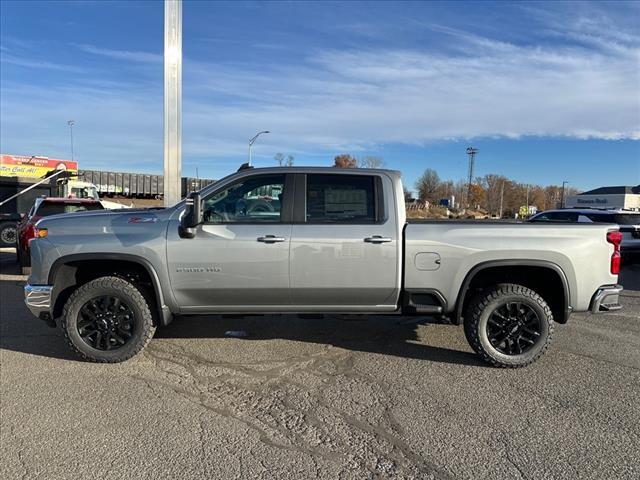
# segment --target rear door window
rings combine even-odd
[[[353,175],[311,174],[307,176],[306,197],[306,208],[305,217],[307,223],[373,223],[377,222],[376,213],[376,198],[375,177],[366,175]]]

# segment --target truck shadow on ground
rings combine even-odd
[[[168,326],[156,331],[156,338],[175,339],[189,339],[222,338],[227,331],[244,331],[248,335],[242,339],[249,345],[252,341],[273,340],[286,340],[332,346],[349,350],[423,360],[442,363],[485,366],[474,353],[444,347],[426,344],[424,340],[433,341],[432,336],[437,336],[440,342],[445,335],[430,335],[431,331],[437,329],[449,330],[452,336],[460,333],[457,327],[442,325],[437,320],[428,318],[384,316],[282,315],[248,316],[222,315],[224,316],[200,316],[178,317]],[[417,330],[422,325],[422,335],[418,337]],[[252,350],[247,347],[247,354]]]
[[[224,332],[242,330],[249,334],[237,348],[242,349],[245,344],[247,363],[253,360],[251,342],[275,339],[334,346],[348,350],[424,360],[441,363],[485,366],[473,353],[444,347],[426,344],[425,339],[431,343],[444,342],[444,335],[439,334],[432,338],[431,329],[448,329],[451,335],[459,335],[459,330],[455,327],[431,323],[427,320],[407,317],[338,317],[334,316],[312,317],[291,315],[231,316],[210,315],[200,316],[177,317],[169,326],[160,328],[156,332],[154,339],[194,339],[191,343],[183,344],[183,348],[188,349],[193,346],[194,351],[202,352],[202,346],[196,346],[195,342],[207,342],[215,349],[214,340],[218,346],[220,339],[226,340]],[[31,315],[23,305],[17,304],[21,301],[15,293],[7,298],[9,292],[21,293],[23,287],[15,282],[3,282],[0,286],[3,292],[3,300],[10,300],[11,311],[3,306],[0,341],[0,349],[64,360],[79,361],[67,345],[59,328],[52,328]],[[422,331],[421,338],[416,334],[419,327]],[[274,348],[282,349],[282,345]]]

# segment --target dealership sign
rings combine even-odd
[[[605,205],[609,203],[607,198],[579,198],[579,196],[576,200],[577,204],[600,204]]]
[[[52,159],[47,157],[0,154],[0,176],[5,177],[40,178],[44,178],[49,171],[58,170],[65,170],[77,174],[78,166],[77,162],[68,160]]]

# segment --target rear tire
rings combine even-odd
[[[141,291],[129,281],[118,277],[108,276],[98,278],[79,287],[70,297],[64,307],[61,322],[61,326],[67,343],[82,358],[93,362],[114,363],[125,361],[137,354],[146,346],[153,336],[156,329],[148,302]]]
[[[501,284],[483,291],[472,300],[467,308],[464,319],[465,336],[473,350],[486,362],[496,367],[505,368],[521,368],[533,363],[544,354],[551,342],[554,329],[553,315],[549,306],[541,296],[529,288],[515,284]]]

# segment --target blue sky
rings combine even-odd
[[[257,130],[272,130],[255,144],[254,159],[256,166],[274,165],[274,153],[294,154],[298,165],[330,165],[336,153],[383,156],[386,167],[401,170],[410,188],[423,169],[435,168],[443,178],[462,179],[467,173],[465,147],[479,147],[476,174],[500,173],[527,183],[558,184],[565,180],[581,190],[603,185],[640,183],[640,7],[638,3],[374,2],[183,2],[183,175],[195,175],[196,165],[201,177],[221,178],[247,159],[247,141]],[[70,158],[68,119],[74,119],[75,152],[81,168],[154,172],[162,172],[163,3],[154,1],[14,2],[0,2],[0,148],[1,152]]]

